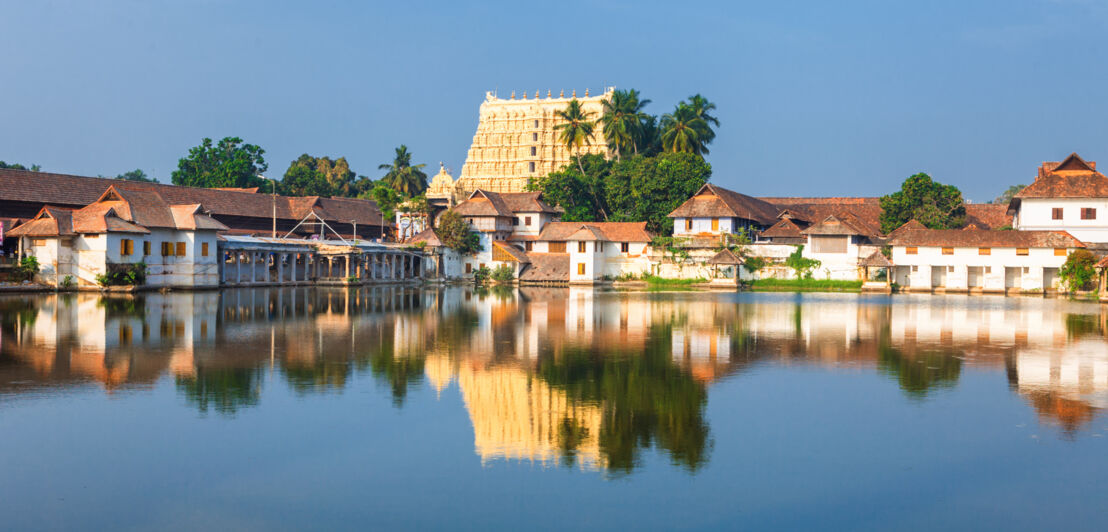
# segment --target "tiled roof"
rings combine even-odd
[[[223,231],[228,229],[227,226],[215,220],[206,214],[206,209],[200,204],[192,205],[174,205],[170,207],[176,228],[180,229],[195,230],[212,230]]]
[[[859,266],[870,267],[889,267],[893,264],[879,251],[874,251],[873,253],[859,262]]]
[[[742,258],[737,256],[731,251],[728,249],[724,249],[719,252],[708,260],[706,264],[715,265],[737,265],[745,263]]]
[[[870,230],[855,217],[847,212],[836,215],[831,215],[801,231],[802,234],[817,235],[868,235]]]
[[[1035,181],[1015,195],[1014,200],[1026,198],[1099,198],[1108,197],[1108,178],[1095,170],[1095,162],[1086,162],[1074,152],[1064,160],[1057,163],[1045,163],[1040,167],[1039,174]],[[1018,206],[1017,201],[1012,202]]]
[[[558,212],[544,201],[543,201],[541,192],[525,192],[521,193],[500,193],[496,195],[499,195],[509,209],[514,213],[532,212],[547,213],[554,213]]]
[[[525,252],[508,243],[499,241],[496,241],[491,244],[496,248],[509,255],[516,261],[522,263],[528,263],[530,260]]]
[[[617,242],[648,242],[652,240],[652,236],[645,228],[646,222],[549,222],[544,227],[538,238],[541,241],[556,241],[602,239]],[[575,238],[576,233],[586,228],[596,238],[586,238],[587,235],[583,234]]]
[[[44,207],[30,220],[8,231],[6,236],[21,237],[64,236],[74,234],[72,214],[71,210],[51,207]]]
[[[476,189],[467,199],[453,208],[456,213],[462,216],[483,216],[512,217],[513,213],[504,201],[498,194]]]
[[[421,242],[425,242],[427,246],[434,247],[442,246],[443,245],[441,240],[432,228],[428,228],[412,237],[405,243],[412,244],[416,244]]]
[[[545,253],[527,252],[526,256],[530,262],[529,266],[521,272],[519,279],[523,282],[557,282],[569,280],[570,261],[568,253]]]
[[[269,218],[273,216],[274,203],[278,219],[299,221],[313,209],[328,222],[349,223],[355,219],[359,225],[383,226],[384,222],[375,203],[369,200],[342,198],[312,198],[305,200],[300,198],[229,190],[199,188],[101,178],[85,177],[50,173],[0,169],[0,202],[8,201],[34,203],[80,208],[97,200],[112,185],[118,190],[155,192],[167,204],[202,204],[215,215]]]
[[[981,247],[1066,248],[1085,247],[1084,244],[1065,231],[1028,231],[1006,230],[966,230],[958,229],[948,230],[910,229],[903,231],[899,229],[893,232],[888,243],[893,246],[971,247]]]
[[[671,218],[693,218],[734,217],[752,220],[764,225],[772,225],[777,217],[778,209],[771,204],[759,199],[736,192],[711,184],[705,184],[693,197],[687,200],[667,216]]]
[[[982,229],[998,229],[1002,227],[1012,225],[1012,216],[1007,213],[1007,205],[1003,204],[965,204],[967,225],[974,225]]]
[[[791,219],[787,218],[783,218],[769,228],[761,232],[761,236],[769,238],[797,238],[801,237],[801,227]]]

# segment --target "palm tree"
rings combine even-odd
[[[392,163],[378,165],[380,169],[388,171],[382,180],[385,184],[405,197],[410,198],[421,194],[427,187],[427,176],[422,170],[425,164],[411,165],[411,154],[405,144],[395,149],[396,154]]]
[[[688,106],[692,108],[694,112],[699,118],[703,119],[706,125],[706,133],[704,143],[707,144],[714,141],[715,133],[711,126],[713,125],[717,127],[720,125],[719,120],[714,116],[708,113],[716,109],[716,105],[698,93],[688,98]]]
[[[661,124],[661,139],[663,150],[667,152],[686,152],[701,155],[709,153],[706,144],[710,129],[705,119],[697,115],[694,108],[683,102],[678,104],[673,113],[664,115]]]
[[[576,153],[577,164],[582,175],[586,175],[581,161],[580,149],[586,142],[586,140],[593,140],[595,123],[590,120],[592,114],[583,110],[578,100],[574,98],[569,103],[565,109],[554,114],[564,122],[556,125],[554,129],[559,131],[559,139],[572,154]]]
[[[660,135],[661,133],[657,117],[652,115],[647,115],[640,122],[641,142],[639,146],[642,152],[649,156],[654,155],[662,151]]]
[[[608,146],[615,154],[618,161],[630,147],[636,155],[638,151],[638,144],[642,139],[642,121],[648,115],[641,110],[651,101],[647,99],[640,101],[638,90],[632,89],[628,91],[615,91],[610,99],[602,100],[603,112],[600,121],[603,125],[603,133]]]

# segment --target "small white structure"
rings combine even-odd
[[[778,209],[768,202],[711,184],[705,184],[689,199],[668,215],[674,222],[673,236],[677,237],[688,236],[702,236],[726,234],[735,234],[745,230],[749,235],[775,224],[778,214]]]
[[[1108,177],[1097,171],[1095,162],[1084,160],[1074,152],[1061,162],[1044,162],[1040,167],[1035,181],[1017,194],[1009,204],[1008,211],[1013,217],[1013,228],[1021,230],[1063,230],[1085,243],[1108,243]]]
[[[74,211],[45,207],[31,220],[10,231],[9,236],[19,237],[23,254],[36,256],[41,267],[36,281],[55,286],[71,283],[76,286],[98,286],[97,276],[110,274],[139,263],[146,264],[146,285],[162,287],[217,287],[219,283],[219,259],[217,249],[217,232],[227,230],[226,226],[210,217],[203,205],[169,205],[155,192],[121,189],[111,186],[92,204]]]
[[[912,291],[928,291],[939,288],[949,291],[967,291],[1002,292],[1009,291],[1037,292],[1059,289],[1058,271],[1072,250],[1085,247],[1083,243],[1064,231],[1006,231],[971,229],[957,230],[929,230],[913,220],[890,234],[889,244],[892,248],[891,260],[894,265],[894,281],[904,289]]]

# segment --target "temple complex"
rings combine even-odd
[[[489,91],[480,107],[478,126],[459,178],[455,180],[442,168],[434,178],[427,192],[427,198],[452,205],[464,200],[475,190],[512,193],[525,191],[530,178],[544,176],[571,162],[571,153],[559,140],[555,126],[564,122],[556,117],[556,113],[565,109],[572,99],[578,99],[589,120],[598,120],[602,113],[602,101],[610,97],[615,88],[608,88],[603,94],[592,96],[587,89],[580,98],[575,90],[567,97],[563,90],[556,98],[549,90],[543,98],[537,90],[531,99],[525,92],[519,99],[513,90],[509,99],[501,99]],[[585,154],[607,154],[607,148],[598,126],[593,137],[580,150]]]

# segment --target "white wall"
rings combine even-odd
[[[905,246],[892,246],[892,261],[896,266],[895,282],[906,288],[928,290],[934,287],[935,278],[942,279],[948,290],[963,290],[979,288],[989,291],[1001,291],[1008,287],[1029,290],[1058,289],[1057,285],[1044,288],[1043,283],[1046,268],[1059,268],[1066,260],[1066,256],[1056,256],[1054,248],[1030,248],[1027,256],[1016,255],[1016,248],[990,248],[990,255],[979,255],[979,247],[955,247],[952,255],[943,255],[941,247],[917,247],[918,254],[908,255]],[[945,272],[936,274],[932,268],[945,268]],[[971,278],[975,278],[977,286],[969,286]]]
[[[674,223],[673,236],[685,236],[699,234],[712,234],[733,233],[735,228],[734,218],[705,218],[692,218],[693,221],[692,230],[686,229],[686,224],[687,218],[675,218]],[[718,230],[712,231],[712,219],[718,220],[719,225]]]
[[[1091,243],[1108,242],[1108,198],[1028,198],[1022,200],[1014,221],[1014,228],[1022,230],[1065,230],[1082,242]],[[1096,220],[1081,220],[1081,208],[1096,208]],[[1052,220],[1052,210],[1057,207],[1063,209],[1063,220]]]

